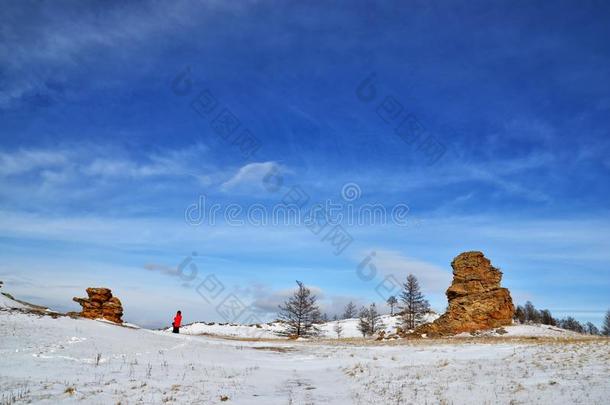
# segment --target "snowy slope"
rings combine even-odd
[[[471,343],[461,339],[438,342],[422,340],[360,346],[328,341],[324,343],[291,341],[248,342],[128,328],[91,320],[43,316],[1,310],[0,315],[0,403],[45,403],[79,402],[90,404],[173,403],[212,404],[367,404],[439,403],[468,404],[515,403],[542,404],[605,403],[610,393],[610,341],[606,339],[573,342],[568,341],[521,343]]]
[[[24,305],[18,302],[11,299],[3,294],[0,294],[0,308],[9,309],[25,309],[28,308]]]
[[[585,337],[587,336],[576,332],[549,325],[535,324],[526,324],[524,325],[513,325],[495,329],[483,331],[479,331],[473,334],[469,333],[462,333],[455,336],[458,337],[470,337],[474,336],[491,337],[556,337],[560,338],[579,337]]]
[[[223,324],[215,323],[204,323],[200,322],[183,326],[180,333],[194,335],[200,335],[204,334],[211,335],[245,338],[251,338],[280,339],[279,332],[285,329],[282,323],[276,322],[254,325]],[[362,335],[358,329],[358,318],[353,318],[336,321],[331,321],[318,325],[320,332],[320,338],[337,338],[337,334],[334,329],[336,325],[340,325],[342,328],[341,338],[348,338],[361,337]],[[398,316],[382,315],[381,320],[387,333],[394,333],[396,329],[401,323],[401,318]],[[430,313],[424,319],[425,322],[431,322],[436,319],[439,315],[435,313]]]

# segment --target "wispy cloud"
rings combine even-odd
[[[263,183],[265,176],[275,172],[284,174],[288,172],[284,167],[273,161],[269,161],[265,162],[257,162],[247,164],[238,169],[236,173],[228,180],[223,183],[221,187],[222,191],[241,192],[257,192],[264,191],[264,183]]]
[[[69,155],[66,151],[58,150],[30,149],[25,149],[21,148],[11,152],[5,151],[0,151],[0,176],[11,176],[18,175],[41,169],[50,169],[62,167],[69,163]]]
[[[74,18],[75,10],[68,7],[59,8],[49,4],[24,2],[4,5],[0,21],[6,41],[0,41],[0,58],[3,62],[3,73],[7,80],[0,83],[4,87],[0,93],[0,109],[17,105],[25,97],[35,95],[56,95],[56,88],[69,87],[71,77],[85,64],[95,61],[94,65],[120,63],[127,63],[136,52],[142,60],[152,61],[162,50],[161,46],[167,39],[196,27],[206,27],[206,21],[212,18],[216,12],[238,13],[249,5],[247,1],[237,3],[218,1],[196,2],[178,1],[173,3],[119,4],[78,8],[78,18]]]
[[[119,149],[115,146],[95,145],[64,146],[52,148],[22,148],[14,150],[0,150],[0,177],[11,177],[32,172],[47,173],[71,170],[78,174],[89,176],[135,177],[144,177],[166,175],[190,175],[205,169],[201,164],[202,158],[206,156],[207,147],[200,142],[187,148],[179,149],[166,149],[143,154],[130,154],[127,150]]]
[[[43,4],[31,5],[28,11],[22,5],[5,5],[1,19],[5,37],[13,39],[0,43],[0,59],[6,61],[5,72],[7,76],[6,91],[0,92],[0,108],[6,108],[19,101],[23,96],[36,93],[46,94],[53,91],[48,81],[66,77],[66,73],[75,70],[90,53],[113,54],[113,60],[125,60],[130,53],[127,49],[134,47],[142,47],[151,39],[168,31],[176,31],[187,25],[194,23],[192,12],[186,3],[177,2],[171,5],[159,4],[147,7],[134,7],[127,5],[116,7],[105,7],[99,10],[91,9],[82,9],[79,18],[68,18],[69,11]],[[35,67],[45,65],[44,73]],[[104,16],[101,24],[99,18],[100,12]],[[120,50],[114,45],[121,42]],[[43,18],[53,14],[55,18]],[[56,18],[63,13],[65,18]]]
[[[376,252],[372,262],[383,276],[392,275],[401,282],[405,281],[408,274],[414,274],[419,280],[423,291],[430,293],[437,293],[447,288],[450,284],[452,278],[450,270],[440,268],[435,265],[413,257],[410,257],[399,251],[379,249],[372,249],[361,252],[363,257],[372,252]]]
[[[113,210],[110,199],[121,199],[116,203],[123,206],[125,211],[134,208],[146,210],[152,206],[158,206],[160,196],[172,192],[177,196],[201,187],[217,187],[226,175],[223,170],[210,161],[206,145],[195,143],[187,147],[174,149],[131,150],[118,146],[99,144],[60,145],[46,148],[0,148],[0,195],[4,200],[4,208],[17,207],[25,208],[31,211],[33,205],[45,210],[54,207],[64,211],[77,202],[84,211],[90,209],[97,199],[103,198],[107,200],[109,210]],[[150,201],[142,204],[128,204],[138,200]],[[154,203],[149,203],[154,196]]]

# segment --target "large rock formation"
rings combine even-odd
[[[83,308],[79,315],[86,318],[94,319],[101,318],[117,323],[122,323],[123,308],[121,302],[118,298],[112,296],[111,290],[107,288],[87,288],[86,291],[89,298],[82,298],[74,297],[73,300],[80,304]]]
[[[441,335],[446,335],[492,328],[511,324],[514,312],[514,306],[508,289],[499,287],[502,275],[500,270],[492,266],[489,260],[481,252],[473,251],[461,253],[451,263],[454,277],[451,285],[446,292],[448,300],[448,308],[446,312],[431,324],[423,325],[415,331],[416,334]]]

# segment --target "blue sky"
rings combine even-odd
[[[166,325],[175,309],[183,309],[186,321],[224,319],[218,309],[224,298],[235,292],[249,313],[266,320],[297,278],[314,287],[326,312],[335,314],[350,298],[361,304],[381,300],[375,289],[388,274],[403,280],[410,271],[417,275],[434,309],[444,311],[444,292],[451,280],[450,260],[465,250],[482,250],[504,273],[503,283],[519,304],[528,299],[560,316],[570,315],[599,324],[610,303],[610,212],[610,153],[610,7],[602,2],[355,2],[130,2],[8,2],[0,12],[0,277],[14,294],[61,309],[77,309],[70,297],[83,294],[85,286],[110,286],[124,302],[127,320],[151,326]],[[338,256],[324,238],[296,225],[232,226],[222,221],[194,226],[185,222],[185,210],[204,194],[208,203],[273,206],[295,185],[306,191],[311,201],[341,201],[341,190],[346,183],[355,183],[362,193],[354,204],[409,205],[408,225],[344,226],[354,241]],[[404,141],[394,132],[398,121],[387,122],[389,99],[393,111],[416,120],[445,152],[432,164],[424,149]],[[251,156],[214,131],[213,119],[225,108],[241,123],[236,134],[247,129],[261,145]],[[217,101],[217,108],[207,116],[195,112],[190,104],[204,89]],[[191,282],[175,275],[177,267],[190,255],[199,275]],[[216,297],[202,298],[197,292],[198,282],[213,279],[223,287]],[[376,277],[364,282],[356,268],[372,251]],[[376,99],[363,103],[356,89],[372,73]],[[282,176],[281,188],[270,190],[263,180],[272,171]],[[185,94],[175,94],[171,83],[178,83]]]

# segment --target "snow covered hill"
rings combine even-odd
[[[284,325],[280,322],[275,322],[252,325],[244,325],[212,322],[208,323],[202,322],[199,322],[185,325],[180,329],[181,333],[192,335],[210,335],[246,338],[285,339],[277,334],[284,329]],[[341,338],[350,338],[363,337],[358,328],[359,319],[355,318],[336,321],[331,321],[318,325],[320,333],[318,338],[339,338],[335,330],[336,325],[340,325],[342,329]],[[394,333],[401,324],[401,320],[400,316],[381,315],[381,321],[384,326],[383,330],[387,333]],[[424,317],[424,322],[431,322],[440,316],[435,313],[431,313]]]
[[[211,323],[198,322],[186,325],[181,328],[181,333],[189,335],[205,335],[249,339],[286,339],[277,333],[285,329],[281,322],[274,322],[255,325],[246,325],[210,322]],[[485,337],[521,337],[582,338],[587,337],[575,332],[548,325],[516,325],[518,324],[474,333],[464,333],[454,336],[458,338]],[[335,326],[340,325],[342,329],[341,338],[359,338],[363,336],[358,329],[358,318],[331,321],[318,325],[320,332],[318,338],[325,339],[338,339]],[[401,316],[382,315],[381,320],[384,326],[383,330],[388,334],[394,333],[397,327],[401,326]],[[423,319],[426,323],[434,321],[439,315],[435,313],[431,313]]]
[[[10,298],[6,295],[2,293],[0,293],[0,309],[25,309],[26,305],[20,303]]]
[[[475,333],[462,333],[454,336],[457,338],[468,337],[540,337],[563,338],[583,338],[590,337],[589,335],[585,335],[572,331],[549,325],[535,324],[526,324],[522,325],[516,324],[509,326],[483,331],[479,331]]]
[[[0,309],[11,309],[23,311],[28,312],[45,313],[49,313],[58,314],[57,312],[53,311],[46,307],[29,303],[24,301],[19,300],[13,297],[7,293],[0,293]]]

